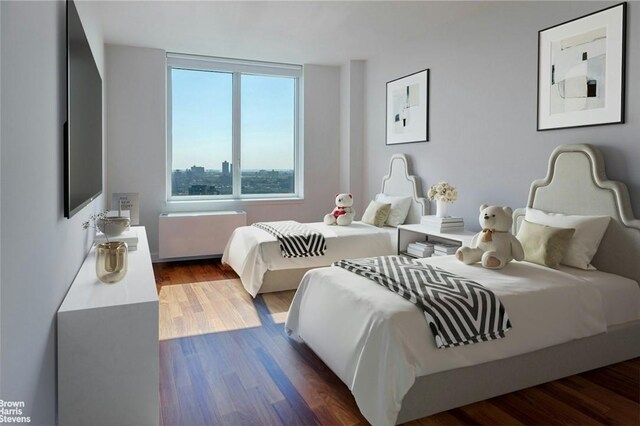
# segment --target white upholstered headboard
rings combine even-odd
[[[421,216],[429,214],[429,205],[425,198],[419,197],[420,190],[418,181],[414,176],[409,174],[409,166],[407,157],[403,154],[394,154],[391,158],[389,164],[389,170],[387,175],[383,177],[381,192],[388,195],[399,196],[411,196],[413,201],[405,223],[410,224],[420,223]]]
[[[640,284],[640,220],[633,217],[628,190],[624,183],[608,180],[605,173],[603,156],[595,146],[584,144],[562,145],[554,150],[550,157],[547,176],[543,179],[532,182],[527,206],[541,210],[567,214],[590,215],[609,215],[612,219],[592,263],[598,269],[634,279]],[[525,209],[519,209],[514,212],[514,235],[524,216]]]

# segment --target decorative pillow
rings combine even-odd
[[[382,227],[386,222],[391,210],[391,203],[383,203],[375,201],[371,201],[369,204],[362,217],[362,222],[373,225],[378,227]]]
[[[394,227],[403,224],[407,216],[411,206],[412,198],[411,196],[392,196],[381,193],[376,196],[375,200],[382,203],[387,203],[391,204],[391,210],[386,222],[387,225]]]
[[[534,223],[524,220],[521,225],[517,235],[517,238],[523,247],[525,256],[524,260],[553,268],[557,268],[567,251],[570,242],[575,232],[575,229],[565,228],[558,228]]]
[[[560,228],[574,228],[575,232],[570,242],[566,253],[561,262],[565,265],[587,270],[596,270],[590,263],[597,250],[610,221],[610,216],[594,216],[568,215],[557,213],[549,213],[539,210],[531,208],[526,208],[525,220],[530,222]]]

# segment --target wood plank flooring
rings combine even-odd
[[[213,261],[195,261],[154,265],[160,300],[160,370],[161,425],[345,425],[368,424],[361,415],[349,390],[310,349],[287,338],[282,325],[294,291],[262,295],[253,300],[245,291],[233,271]],[[640,425],[640,358],[639,358],[444,412],[412,422],[411,425],[540,425],[580,425],[585,424]]]

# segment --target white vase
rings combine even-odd
[[[438,200],[436,200],[436,217],[446,217],[447,215],[448,203],[444,201]]]

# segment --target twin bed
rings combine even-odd
[[[327,248],[324,256],[288,258],[282,256],[279,243],[276,237],[261,229],[251,226],[237,228],[233,233],[224,251],[222,262],[231,266],[239,276],[244,287],[254,297],[259,293],[296,289],[305,273],[310,269],[328,266],[334,262],[346,258],[355,258],[396,254],[397,245],[397,230],[393,227],[377,227],[360,222],[355,222],[348,226],[329,226],[321,222],[306,224],[325,237]],[[428,214],[428,204],[424,198],[419,197],[419,183],[414,176],[409,174],[409,166],[406,156],[397,153],[390,160],[388,174],[383,178],[381,193],[392,196],[410,196],[412,201],[405,223],[419,223],[421,216]]]
[[[478,265],[464,265],[452,256],[424,259],[420,261],[471,279],[494,292],[508,311],[513,327],[504,338],[455,348],[437,349],[421,310],[415,305],[368,279],[338,267],[314,269],[305,275],[293,300],[285,327],[291,337],[306,343],[349,388],[365,418],[375,425],[395,424],[634,357],[640,355],[640,221],[633,218],[627,189],[622,183],[606,180],[601,153],[589,145],[559,146],[550,157],[547,177],[532,184],[527,207],[564,214],[609,216],[611,220],[592,263],[598,271],[582,270],[565,266],[554,269],[527,262],[513,262],[501,270],[487,270]],[[514,235],[522,222],[524,210],[514,212]]]

